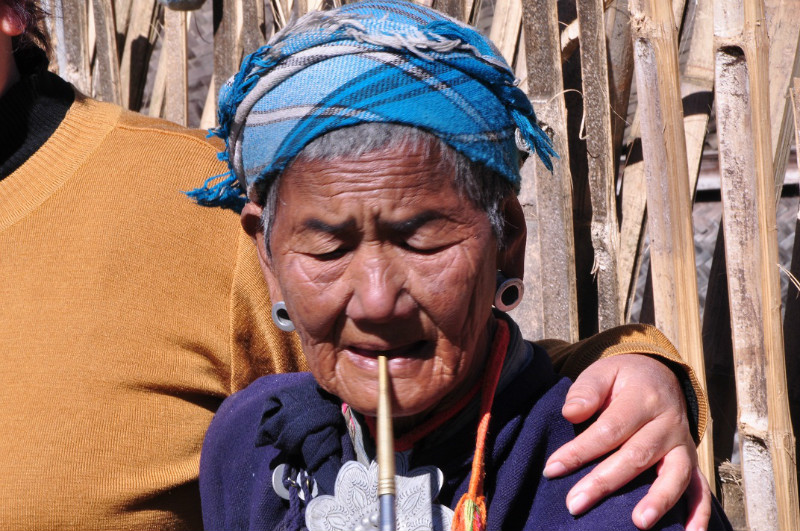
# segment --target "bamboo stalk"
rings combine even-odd
[[[562,64],[567,61],[578,47],[580,42],[580,30],[579,19],[577,18],[564,27],[560,33],[561,55]],[[612,3],[616,2],[627,5],[627,0],[603,0],[603,4],[604,10],[608,10]],[[627,8],[625,7],[626,13]]]
[[[122,106],[132,110],[139,110],[141,106],[143,93],[145,86],[148,66],[157,34],[158,22],[162,9],[156,0],[144,0],[132,11],[120,65],[120,77]]]
[[[800,374],[800,329],[797,325],[800,321],[800,291],[791,281],[788,286],[784,322],[784,343],[786,355],[786,369],[787,375],[795,375]],[[790,407],[793,429],[795,433],[800,429],[800,381],[796,378],[787,378]],[[797,137],[796,146],[800,146],[800,78],[794,78],[791,92],[792,106],[795,130]],[[791,262],[790,271],[796,278],[800,278],[800,243],[797,236],[800,232],[800,211],[798,211],[795,230],[795,237]],[[800,455],[800,442],[796,437],[795,444],[795,455]]]
[[[496,45],[509,65],[513,65],[520,35],[522,18],[522,4],[521,0],[497,0],[491,25],[489,35],[490,40]]]
[[[706,382],[700,326],[688,173],[685,136],[678,78],[677,36],[673,13],[669,5],[658,0],[634,0],[630,5],[634,50],[641,114],[642,144],[647,185],[647,203],[651,241],[650,251],[656,324],[686,357],[702,383]],[[708,477],[715,477],[710,437],[705,437],[698,450],[701,470]]]
[[[720,432],[715,435],[715,455],[720,459],[729,459],[732,454],[733,434],[736,422],[735,384],[733,380],[733,359],[727,277],[725,272],[724,231],[721,225],[718,235],[709,277],[703,325],[704,348],[709,355],[708,366],[711,370],[708,375],[709,392],[712,414],[717,420],[721,420]],[[786,97],[792,72],[797,70],[799,57],[797,51],[799,36],[794,22],[800,15],[800,3],[795,0],[768,0],[765,4],[767,19],[767,32],[773,45],[769,51],[769,72],[774,174],[777,195],[782,188],[791,135],[791,121],[788,117],[790,105]],[[786,320],[793,325],[786,330],[791,333],[795,328],[794,322]]]
[[[555,170],[551,173],[534,157],[530,157],[523,167],[523,187],[519,196],[529,228],[526,262],[525,290],[534,295],[541,288],[541,297],[526,297],[516,311],[525,337],[548,337],[574,341],[578,338],[577,298],[572,211],[572,180],[570,171],[565,107],[560,56],[560,47],[556,2],[523,2],[523,31],[526,47],[529,94],[539,119],[551,132],[555,148],[561,158],[553,160]],[[541,334],[530,334],[532,323],[541,322]],[[538,271],[534,275],[532,269],[539,260]],[[537,234],[532,234],[531,228],[535,228]]]
[[[74,85],[85,94],[91,94],[90,52],[88,48],[88,18],[85,0],[56,0],[55,4],[56,8],[55,18],[56,36],[58,43],[56,54],[59,75]]]
[[[241,4],[242,17],[241,40],[241,48],[244,55],[250,54],[267,42],[261,28],[264,27],[265,20],[264,11],[264,3],[259,0],[240,0]],[[313,9],[319,9],[318,6]]]
[[[627,123],[628,107],[633,75],[632,41],[630,31],[628,0],[615,0],[606,4],[606,38],[608,45],[608,64],[610,81],[609,85],[611,106],[612,140],[614,155],[615,166],[620,157],[624,133]],[[625,297],[626,293],[621,283],[620,296]],[[624,299],[619,306],[624,310]],[[618,169],[617,176],[621,173]]]
[[[119,62],[117,50],[116,29],[114,18],[114,8],[112,0],[93,0],[94,10],[94,23],[97,35],[96,43],[95,64],[93,79],[95,96],[101,100],[119,104],[121,100]]]
[[[762,2],[758,0],[720,0],[715,5],[715,53],[717,116],[722,182],[723,217],[739,413],[738,420],[747,517],[751,529],[794,529],[800,526],[793,437],[786,393],[786,381],[780,313],[780,293],[778,271],[772,143],[769,117],[768,42]]]
[[[604,9],[603,0],[577,0],[581,44],[580,49],[584,104],[584,115],[587,149],[588,175],[592,207],[591,235],[594,252],[594,264],[593,271],[598,285],[598,329],[602,331],[621,324],[622,316],[619,306],[617,267],[619,236],[616,214],[615,185],[609,90]]]
[[[234,1],[223,2],[222,0],[214,0],[213,10],[215,20],[219,20],[219,25],[215,28],[214,39],[214,62],[215,94],[218,94],[221,87],[226,81],[238,71],[242,57],[242,50],[240,40],[243,22],[242,15],[242,8],[240,2]]]
[[[681,45],[687,41],[692,42],[693,49],[686,61],[681,79],[681,93],[684,103],[684,124],[689,168],[691,197],[693,197],[699,172],[699,166],[713,94],[708,93],[710,85],[713,89],[713,69],[710,37],[713,31],[709,14],[712,0],[697,0],[696,4],[687,17],[692,24],[692,31],[682,33]],[[641,153],[639,114],[638,108],[632,119],[630,135],[633,139],[622,176],[622,219],[620,232],[619,271],[621,304],[624,308],[626,318],[629,319],[641,262],[640,252],[646,228],[646,204],[644,168]],[[677,1],[673,3],[673,15],[678,19],[685,6],[685,2]],[[615,135],[622,133],[615,129]]]
[[[433,4],[433,8],[447,14],[456,19],[461,20],[465,20],[465,13],[469,13],[465,8],[463,0],[435,0]]]
[[[165,12],[165,36],[164,45],[161,53],[166,55],[167,74],[166,81],[165,118],[169,120],[184,126],[188,126],[188,75],[187,52],[187,12],[168,9]]]
[[[163,49],[159,55],[155,77],[151,91],[148,111],[148,115],[152,117],[164,117],[167,82],[167,55]]]
[[[214,76],[212,73],[212,78],[207,93],[201,116],[199,127],[206,130],[216,126],[216,110],[214,89],[215,85]]]
[[[792,79],[800,75],[800,31],[798,31],[798,20],[800,20],[800,3],[796,0],[765,0],[765,12],[770,46],[769,55],[769,77],[771,132],[774,152],[773,161],[776,190],[778,197],[783,184],[794,128],[791,100],[789,95],[792,85]]]

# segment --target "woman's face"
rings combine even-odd
[[[285,171],[280,184],[278,204],[271,234],[271,273],[267,273],[275,297],[281,295],[300,336],[310,369],[321,386],[364,414],[375,415],[377,408],[377,356],[386,353],[394,396],[393,415],[411,425],[422,415],[445,408],[477,382],[486,361],[497,258],[497,243],[486,214],[456,192],[451,171],[442,172],[438,150],[411,146],[402,150],[388,148],[356,157],[311,162],[298,160]]]

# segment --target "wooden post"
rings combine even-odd
[[[162,9],[156,0],[144,0],[136,5],[132,10],[120,66],[120,75],[122,106],[132,110],[140,110],[143,92],[145,86],[148,66],[157,34],[158,22]]]
[[[521,30],[522,14],[522,4],[521,0],[497,0],[493,16],[489,34],[489,38],[498,48],[509,65],[513,65]]]
[[[88,48],[88,22],[87,5],[85,0],[56,0],[55,4],[56,8],[55,18],[56,36],[58,43],[56,54],[59,75],[76,86],[83,94],[91,94],[91,75],[89,59],[90,55]]]
[[[588,176],[592,207],[591,235],[594,252],[594,273],[597,281],[598,291],[598,329],[602,331],[621,324],[622,318],[618,296],[617,259],[619,243],[619,233],[616,214],[614,156],[611,123],[604,9],[602,0],[577,0],[581,44],[580,48],[588,169]]]
[[[620,244],[618,260],[618,269],[620,305],[623,309],[626,320],[630,319],[631,306],[635,294],[641,261],[641,249],[646,229],[646,209],[645,174],[644,163],[641,157],[641,139],[640,112],[637,108],[630,120],[630,144],[622,176]],[[685,0],[674,0],[672,4],[676,30],[682,18],[685,7]],[[711,33],[711,26],[696,28],[692,33],[692,42],[697,39],[702,41],[703,37],[697,34],[703,29]],[[627,51],[623,45],[616,45],[615,54],[624,60]],[[618,129],[625,124],[615,125],[615,142],[622,142],[622,132]],[[626,106],[622,107],[615,102],[615,107],[626,113],[628,97],[622,92]],[[630,36],[630,26],[627,33],[620,30],[620,36]],[[712,0],[697,0],[708,4]],[[702,137],[698,148],[702,150]],[[687,145],[692,137],[687,136]],[[624,76],[624,65],[620,74]],[[685,129],[689,136],[691,129]],[[619,64],[616,69],[621,69]]]
[[[672,9],[669,4],[658,0],[634,0],[630,5],[639,101],[641,112],[642,143],[647,189],[647,202],[651,247],[651,265],[656,324],[686,357],[703,385],[706,380],[700,326],[688,172],[685,135],[678,77],[677,36]],[[707,477],[714,477],[711,437],[706,436],[698,449],[701,469]]]
[[[633,67],[632,44],[630,32],[630,16],[628,8],[628,0],[614,0],[611,10],[606,5],[606,38],[608,45],[610,88],[612,135],[612,144],[614,148],[614,158],[615,164],[619,161],[625,128],[633,75]],[[620,289],[621,302],[620,307],[624,310],[625,290]]]
[[[237,1],[213,0],[214,36],[214,77],[216,85],[214,93],[216,98],[222,85],[239,70],[242,57],[242,51],[239,38],[242,28],[242,5]]]
[[[789,282],[787,293],[784,321],[784,341],[786,357],[786,366],[788,390],[793,429],[795,433],[800,429],[800,382],[797,377],[800,372],[800,327],[796,325],[800,322],[800,290],[793,283]],[[800,147],[800,78],[794,78],[792,90],[793,112],[795,130],[797,137],[796,145]],[[797,236],[800,232],[800,211],[798,211],[795,230],[795,237],[791,262],[790,271],[796,278],[800,278],[800,241]],[[795,455],[800,455],[800,441],[795,437]]]
[[[533,293],[538,289],[542,290],[542,297],[526,297],[518,309],[516,315],[526,337],[546,337],[574,341],[578,340],[577,297],[574,258],[574,242],[571,200],[571,181],[560,53],[560,43],[558,29],[557,6],[555,2],[538,3],[525,1],[523,5],[523,32],[527,54],[527,63],[529,94],[539,120],[550,133],[560,158],[553,160],[554,168],[552,174],[533,156],[526,161],[523,171],[526,175],[535,174],[535,180],[526,179],[533,186],[524,187],[519,197],[530,227],[538,215],[537,235],[529,234],[529,246],[526,253],[526,272],[536,259],[541,262],[537,276],[541,279],[541,285],[533,285],[531,276],[526,273],[526,289]],[[539,319],[543,331],[537,335],[531,334],[530,325]]]
[[[781,323],[775,208],[775,189],[770,122],[768,70],[768,41],[762,0],[719,0],[715,3],[714,20],[717,115],[726,255],[739,413],[738,421],[747,517],[750,528],[760,530],[796,529],[800,524],[793,438],[787,399]]]
[[[704,347],[707,357],[709,395],[712,415],[717,421],[715,435],[715,456],[717,460],[730,459],[732,454],[736,412],[734,370],[727,278],[725,270],[724,231],[720,226],[709,278],[703,324]],[[784,179],[787,156],[789,151],[791,132],[790,106],[787,94],[791,76],[798,66],[798,33],[794,22],[800,15],[800,3],[795,0],[768,0],[765,4],[768,34],[773,45],[769,51],[770,111],[776,195],[780,193]],[[792,310],[787,303],[786,322],[792,325],[786,328],[786,334],[792,334],[797,328],[791,318]],[[786,353],[794,352],[789,347],[791,340],[786,339]],[[787,373],[792,374],[789,365],[790,356],[787,360]],[[792,394],[792,380],[789,379],[791,401]]]
[[[187,12],[168,9],[165,12],[165,36],[164,45],[161,53],[166,55],[167,74],[166,80],[165,119],[169,120],[184,126],[188,126],[188,76],[187,53]]]
[[[794,124],[791,101],[789,94],[792,84],[792,79],[800,75],[800,32],[797,25],[800,20],[800,0],[765,0],[765,11],[769,41],[769,76],[771,131],[774,153],[773,160],[776,191],[779,197],[783,184],[794,128]]]
[[[96,41],[95,66],[93,79],[94,89],[93,93],[99,100],[120,104],[122,100],[120,87],[119,58],[117,51],[116,28],[114,17],[114,8],[112,0],[93,0],[94,12],[94,23],[96,30]]]

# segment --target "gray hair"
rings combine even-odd
[[[502,209],[503,199],[515,193],[512,184],[495,172],[478,163],[472,161],[451,147],[438,137],[426,131],[413,127],[390,123],[364,123],[354,126],[335,130],[317,138],[307,145],[294,160],[307,161],[325,161],[343,157],[357,157],[383,148],[390,144],[401,150],[405,148],[423,149],[425,156],[430,156],[434,151],[438,151],[440,160],[437,170],[442,174],[452,174],[457,191],[479,208],[485,211],[499,246],[503,246],[505,220]],[[263,206],[262,222],[267,253],[271,255],[270,238],[272,223],[276,213],[281,174],[273,179],[262,179],[254,185],[255,201]]]

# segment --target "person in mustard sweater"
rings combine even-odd
[[[209,143],[203,134],[87,98],[47,69],[44,34],[38,31],[36,4],[30,0],[0,0],[0,404],[0,529],[199,529],[201,525],[197,479],[200,448],[206,429],[222,400],[263,374],[305,370],[295,336],[278,331],[271,322],[269,301],[254,247],[234,212],[199,207],[179,192],[194,187],[198,179],[225,171],[215,156],[221,145]],[[634,510],[634,522],[642,528],[666,511],[690,483],[696,502],[689,529],[703,528],[710,512],[706,488],[696,473],[693,439],[701,436],[706,420],[706,399],[670,343],[654,328],[628,325],[573,345],[547,344],[563,374],[574,377],[596,359],[606,356],[584,372],[568,396],[565,414],[572,422],[587,420],[611,394],[616,398],[605,414],[580,437],[552,456],[546,474],[558,476],[623,444],[622,448],[575,488],[565,501],[573,512],[579,512],[661,459],[664,478]],[[644,356],[621,355],[640,352],[663,357],[672,368]],[[687,417],[680,385],[672,370],[681,376],[690,411]],[[642,448],[644,462],[628,462],[630,453]],[[651,397],[651,409],[641,407]]]

